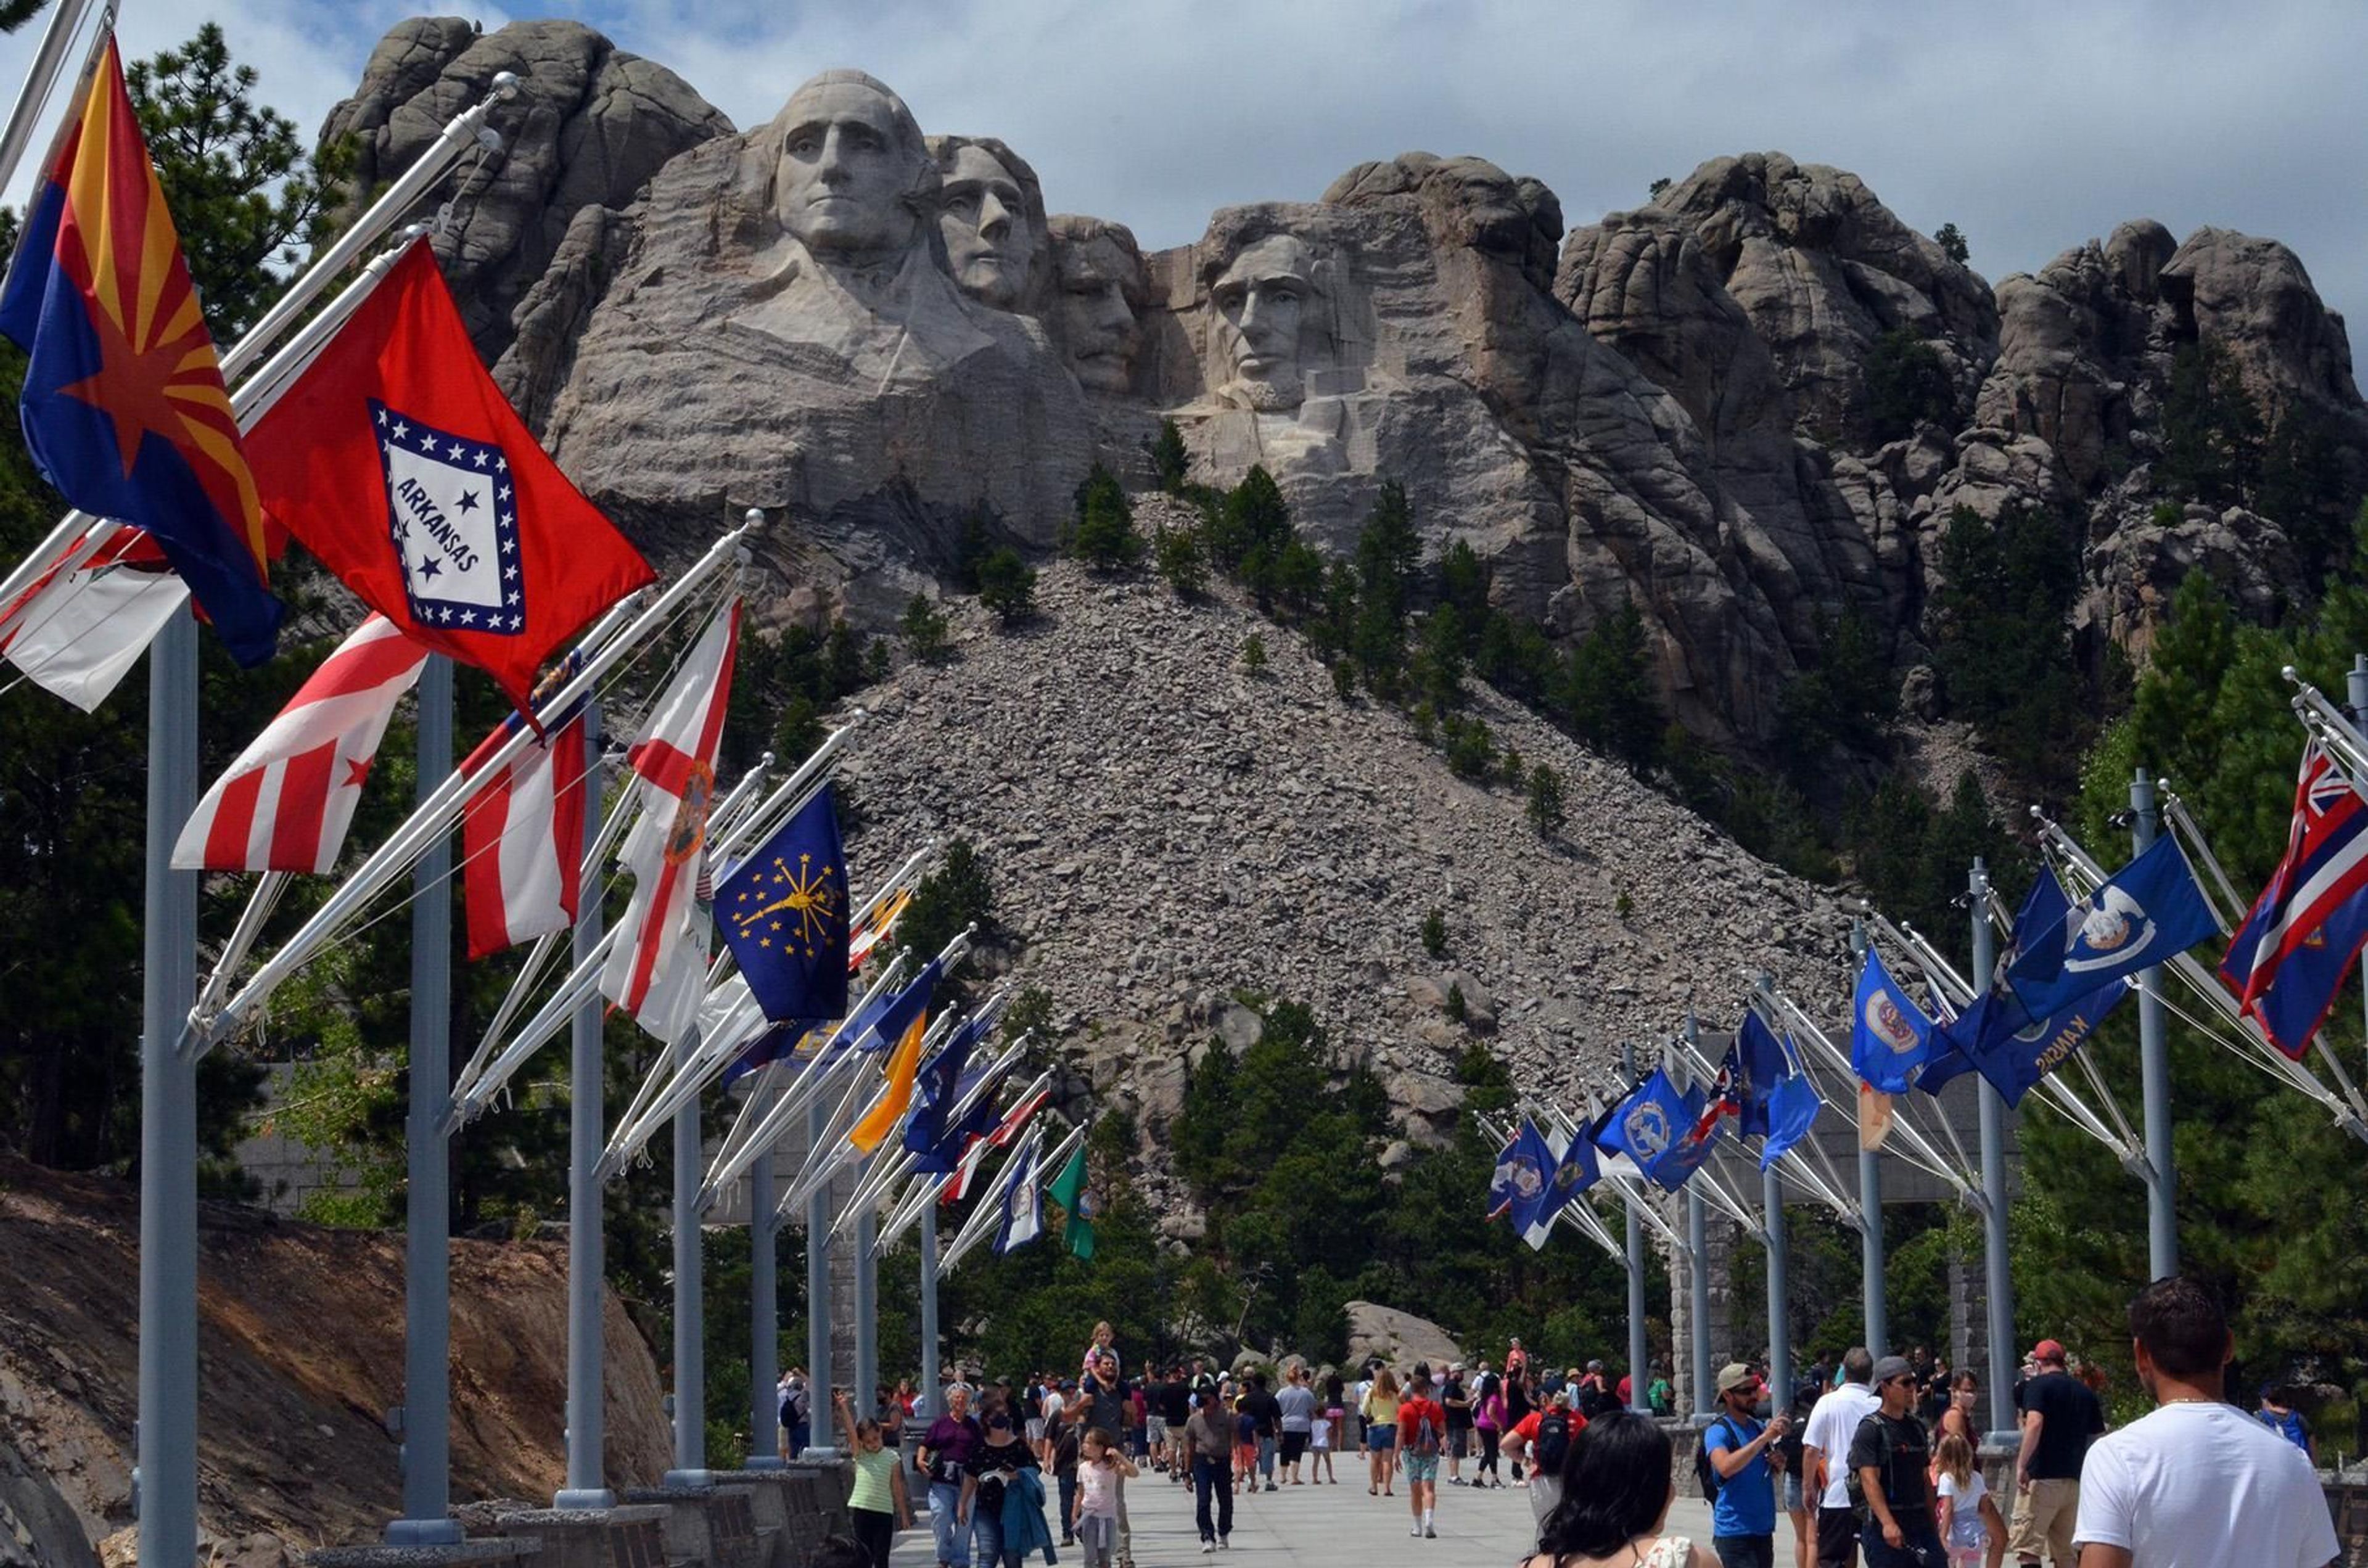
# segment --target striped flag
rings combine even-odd
[[[946,1185],[940,1200],[947,1203],[958,1202],[965,1197],[984,1158],[991,1150],[1007,1144],[1022,1131],[1037,1110],[1050,1101],[1050,1091],[1041,1090],[1014,1107],[992,1133],[972,1139],[957,1170]]]
[[[714,762],[733,679],[740,611],[736,601],[709,626],[658,702],[630,756],[643,810],[619,852],[619,865],[634,876],[635,887],[601,976],[600,991],[661,1040],[677,1043],[695,1021],[704,985],[712,921],[697,896],[705,874],[708,817],[715,792]]]
[[[1003,1211],[994,1248],[998,1255],[1005,1255],[1036,1239],[1042,1231],[1042,1188],[1038,1170],[1040,1140],[1032,1140],[1015,1158],[1012,1170],[1006,1178],[1003,1198]]]
[[[373,615],[344,641],[208,792],[185,827],[172,856],[176,870],[326,872],[332,869],[396,701],[416,683],[427,653],[383,618]]]
[[[471,960],[572,926],[577,916],[586,790],[586,731],[581,708],[512,758],[466,806],[463,823],[464,884]],[[524,724],[514,713],[461,767],[472,777],[497,747]]]
[[[41,577],[0,613],[0,654],[37,685],[88,713],[97,710],[188,596],[186,585],[173,574],[154,541],[137,528],[122,528],[71,571],[64,564],[84,544],[78,537]]]

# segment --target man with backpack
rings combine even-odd
[[[1773,1568],[1773,1537],[1776,1515],[1775,1478],[1784,1466],[1780,1445],[1789,1426],[1789,1415],[1779,1410],[1764,1426],[1754,1416],[1760,1381],[1749,1367],[1736,1362],[1722,1369],[1716,1383],[1719,1414],[1702,1432],[1696,1456],[1696,1472],[1705,1498],[1713,1504],[1713,1545],[1724,1568]]]
[[[1409,1535],[1429,1539],[1436,1537],[1434,1519],[1440,1457],[1446,1442],[1445,1411],[1430,1398],[1432,1388],[1427,1365],[1417,1365],[1398,1410],[1398,1445],[1409,1486],[1410,1506],[1415,1519]]]
[[[1570,1391],[1565,1387],[1550,1396],[1545,1406],[1531,1413],[1507,1433],[1504,1442],[1517,1460],[1525,1455],[1530,1465],[1527,1484],[1534,1518],[1541,1527],[1563,1497],[1562,1470],[1570,1443],[1588,1424],[1586,1417],[1572,1410]]]
[[[1881,1403],[1868,1385],[1875,1363],[1867,1348],[1854,1346],[1845,1353],[1841,1364],[1842,1383],[1819,1398],[1811,1414],[1804,1435],[1804,1501],[1810,1510],[1809,1540],[1817,1568],[1853,1568],[1860,1532],[1846,1483],[1850,1449],[1861,1421]]]
[[[1846,1485],[1859,1519],[1860,1540],[1868,1568],[1944,1568],[1947,1559],[1938,1536],[1928,1436],[1913,1412],[1918,1380],[1907,1358],[1890,1355],[1874,1363],[1873,1390],[1881,1404],[1861,1421],[1849,1449]]]

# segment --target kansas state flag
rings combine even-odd
[[[1706,1100],[1699,1087],[1680,1093],[1659,1068],[1610,1112],[1596,1140],[1600,1149],[1628,1155],[1647,1178],[1668,1190],[1677,1191],[1710,1154],[1717,1133],[1715,1122],[1702,1139],[1690,1136],[1702,1120]]]
[[[2018,941],[2021,949],[2009,971],[2009,982],[2026,1012],[2034,1018],[2055,1015],[2112,981],[2169,960],[2219,929],[2177,842],[2167,833],[2084,899],[2073,903],[2054,931]]]
[[[1762,1144],[1759,1164],[1764,1172],[1808,1134],[1823,1104],[1806,1073],[1793,1073],[1776,1081],[1769,1096],[1770,1128]]]
[[[1931,1051],[1932,1023],[1887,973],[1877,952],[1869,947],[1853,1002],[1852,1067],[1862,1082],[1880,1092],[1896,1095],[1907,1092]]]
[[[848,1009],[849,920],[848,880],[832,789],[828,784],[718,886],[714,907],[723,936],[764,1014],[774,1020],[840,1017]]]
[[[272,656],[281,608],[266,584],[264,516],[211,341],[163,192],[126,92],[115,42],[108,40],[83,109],[31,206],[0,306],[0,329],[30,355],[19,408],[27,446],[41,473],[77,508],[143,528],[192,592],[233,658],[250,667]]]

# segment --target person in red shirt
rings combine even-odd
[[[1440,1457],[1446,1445],[1446,1414],[1433,1397],[1428,1363],[1417,1365],[1398,1413],[1398,1449],[1409,1483],[1410,1506],[1414,1520],[1409,1535],[1435,1539],[1434,1513]]]
[[[1541,1527],[1561,1499],[1563,1462],[1570,1443],[1588,1424],[1586,1417],[1571,1407],[1568,1390],[1557,1390],[1543,1406],[1528,1414],[1503,1438],[1505,1450],[1519,1462],[1526,1460],[1529,1467],[1528,1487],[1534,1517]]]

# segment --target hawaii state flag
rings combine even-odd
[[[2303,755],[2286,854],[2232,940],[2217,973],[2281,1051],[2298,1061],[2333,1006],[2351,965],[2368,940],[2368,805],[2314,737]]]
[[[421,644],[484,670],[526,711],[539,668],[606,608],[655,579],[649,565],[566,478],[538,444],[482,367],[426,240],[407,251],[320,355],[247,437],[264,507],[365,602]]]
[[[272,656],[282,608],[267,586],[264,510],[182,248],[125,87],[116,44],[108,40],[88,94],[45,180],[34,192],[0,304],[0,330],[29,354],[20,401],[22,432],[37,468],[76,508],[142,528],[192,592],[234,659],[250,667]]]

